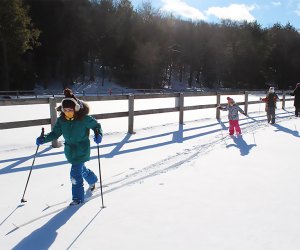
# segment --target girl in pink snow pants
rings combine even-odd
[[[228,97],[227,98],[228,104],[224,107],[218,106],[219,109],[224,111],[228,111],[229,127],[229,134],[232,135],[233,135],[235,130],[236,134],[241,134],[241,130],[239,124],[239,117],[238,112],[239,112],[245,115],[245,112],[236,104],[232,98]]]

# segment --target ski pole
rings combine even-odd
[[[100,157],[99,144],[97,144],[98,159],[99,171],[99,176],[100,186],[101,194],[102,204],[102,208],[104,208],[103,196],[102,183],[101,169],[100,164]],[[99,135],[99,131],[97,128],[95,131],[95,136],[97,137]]]
[[[250,128],[250,133],[252,130],[252,133],[255,146],[256,144],[255,136],[254,132],[255,128],[253,125],[251,130]],[[251,126],[249,118],[249,116],[245,114],[245,115],[248,119],[247,125],[248,123],[247,127],[250,127]]]
[[[220,133],[221,133],[221,140],[224,140],[225,144],[227,146],[227,143],[225,138],[223,134],[223,129],[222,128],[220,128]],[[225,139],[225,140],[224,139]]]
[[[261,107],[261,103],[262,101],[260,97],[259,110],[259,116],[260,118]]]
[[[27,202],[28,201],[24,199],[25,194],[28,184],[32,171],[32,170],[35,160],[39,147],[39,144],[36,149],[36,150],[33,160],[30,170],[27,180],[25,188],[22,199],[21,198],[21,203]],[[42,131],[40,137],[43,137],[44,135],[44,128],[42,128]]]

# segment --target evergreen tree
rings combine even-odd
[[[9,90],[13,88],[13,86],[19,86],[17,83],[20,79],[21,74],[20,74],[21,61],[21,57],[26,51],[31,50],[38,44],[39,30],[34,27],[28,14],[28,8],[23,5],[21,0],[0,0],[0,52],[0,60],[3,66],[0,70],[0,75],[3,83],[0,88],[3,90]],[[19,72],[19,75],[14,73]]]

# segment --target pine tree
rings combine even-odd
[[[1,67],[0,76],[2,79],[3,84],[0,88],[3,90],[10,90],[12,81],[11,76],[14,69],[14,65],[20,60],[20,56],[28,50],[33,49],[34,46],[38,44],[39,30],[33,27],[31,19],[28,15],[28,8],[22,5],[22,0],[0,0],[0,59],[2,63],[3,67]]]

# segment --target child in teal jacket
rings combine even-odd
[[[98,145],[102,140],[102,132],[101,125],[92,116],[88,115],[89,111],[89,108],[87,104],[79,100],[75,97],[70,89],[64,89],[65,98],[62,101],[61,106],[57,108],[61,113],[56,123],[51,132],[42,137],[38,137],[36,141],[37,145],[53,141],[63,135],[65,141],[64,146],[64,152],[67,159],[71,166],[70,176],[72,184],[72,201],[69,205],[76,205],[84,202],[84,188],[83,179],[87,181],[90,186],[90,189],[93,190],[98,179],[94,172],[86,167],[84,163],[90,160],[90,146],[89,133],[91,128],[95,134],[94,140]]]

